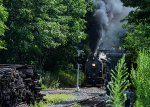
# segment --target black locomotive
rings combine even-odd
[[[104,86],[106,86],[109,80],[110,76],[110,72],[109,61],[108,63],[107,59],[100,58],[100,56],[96,57],[94,56],[90,56],[87,60],[85,66],[86,83],[86,86],[101,86],[99,87]]]
[[[110,73],[112,68],[114,70],[116,65],[117,65],[118,60],[125,54],[127,56],[131,54],[128,52],[123,51],[125,50],[98,50],[96,54],[97,55],[91,55],[87,60],[85,63],[85,75],[86,79],[85,79],[87,87],[88,86],[103,86],[107,87],[106,86],[110,80]]]

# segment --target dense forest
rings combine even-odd
[[[86,36],[85,30],[86,28],[85,23],[86,23],[85,19],[85,15],[87,12],[88,6],[86,1],[82,0],[74,1],[76,2],[70,0],[66,1],[60,0],[61,1],[51,0],[24,0],[10,1],[4,0],[6,1],[1,1],[1,53],[1,63],[7,63],[30,64],[36,64],[41,70],[45,66],[49,66],[48,69],[52,69],[59,66],[64,64],[73,63],[75,58],[77,44],[82,40],[85,40]]]
[[[73,82],[75,85],[77,62],[77,49],[80,47],[84,52],[84,62],[85,60],[91,52],[89,44],[90,44],[90,36],[95,26],[90,26],[90,21],[92,20],[93,14],[95,10],[92,0],[28,0],[0,0],[0,64],[32,64],[36,65],[39,71],[52,73],[53,72],[52,76],[45,77],[48,75],[43,73],[43,83],[48,84],[47,88],[52,85],[52,87],[57,87],[61,84],[71,86]],[[139,97],[147,98],[149,96],[144,97],[141,93],[139,84],[141,83],[135,80],[141,80],[139,75],[143,78],[149,74],[150,69],[146,68],[150,62],[149,58],[150,40],[150,0],[120,0],[123,4],[125,6],[133,8],[129,15],[121,20],[125,22],[123,27],[126,31],[121,41],[121,45],[123,48],[131,53],[129,60],[130,60],[132,67],[132,63],[136,64],[138,68],[132,68],[133,78],[136,84],[136,89],[138,89],[137,94],[141,95],[136,97],[139,99],[137,103],[137,107],[147,107],[144,105],[148,104],[145,99],[145,103],[141,103],[143,100]],[[137,78],[135,75],[135,71],[139,71]],[[46,82],[48,81],[52,81],[52,84]],[[148,85],[149,87],[148,80],[146,80]],[[144,73],[140,74],[140,72],[141,71]],[[66,80],[65,78],[70,78]],[[150,88],[145,86],[144,86],[146,88]],[[150,90],[146,90],[146,92]],[[83,74],[80,75],[83,76]]]
[[[5,0],[5,1],[1,0],[1,11],[0,9],[1,15],[1,27],[0,33],[1,37],[0,46],[1,50],[0,51],[0,62],[5,63],[32,64],[36,64],[40,69],[45,68],[43,69],[54,70],[60,66],[71,64],[76,64],[76,56],[77,52],[76,52],[78,44],[82,41],[84,42],[85,46],[84,48],[86,52],[89,52],[88,43],[88,30],[86,26],[88,23],[90,15],[89,13],[92,13],[93,7],[91,2],[84,0],[71,1],[71,0],[67,1],[47,0],[36,0],[38,1],[30,0],[25,0],[9,1]],[[134,11],[131,11],[128,17],[124,18],[128,23],[124,25],[128,32],[127,32],[122,44],[125,49],[132,51],[135,55],[140,49],[145,48],[149,48],[150,43],[149,30],[149,20],[150,14],[149,9],[149,1],[145,1],[139,0],[135,3],[134,1],[122,0],[125,6],[134,7]]]

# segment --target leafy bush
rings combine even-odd
[[[144,51],[140,51],[139,54],[137,61],[138,66],[136,70],[132,69],[132,74],[134,86],[136,87],[136,94],[137,98],[136,103],[136,107],[150,107],[150,50],[148,51],[142,50]]]
[[[110,92],[110,99],[112,102],[112,106],[115,107],[124,107],[124,103],[126,99],[125,95],[122,93],[124,93],[126,89],[129,84],[129,81],[127,79],[129,75],[127,72],[127,70],[125,62],[125,56],[120,60],[119,61],[116,67],[115,66],[115,70],[116,71],[112,70],[111,75],[111,82],[109,82],[108,88]]]
[[[59,76],[60,82],[62,87],[75,87],[76,85],[76,83],[77,79],[76,81],[77,77],[77,71],[73,66],[72,64],[68,64],[66,67],[66,69],[62,70],[59,71]],[[82,84],[84,80],[84,76],[83,72],[80,72],[80,84]]]
[[[135,60],[136,62],[136,59],[138,55],[139,50],[144,48],[145,49],[149,49],[150,44],[149,40],[150,42],[150,35],[149,37],[150,28],[150,24],[143,24],[141,23],[137,25],[136,24],[128,25],[129,24],[125,25],[125,29],[126,28],[128,32],[127,31],[126,35],[124,39],[123,45],[125,49],[129,50],[132,54],[131,58],[133,63]]]
[[[56,72],[48,72],[42,73],[41,81],[42,87],[41,85],[42,89],[52,88],[67,87],[75,87],[76,85],[77,71],[72,64],[69,64],[63,67],[60,67],[60,70]],[[84,81],[84,76],[83,72],[80,72],[80,83],[81,85]]]
[[[42,89],[53,88],[58,88],[60,86],[60,82],[58,76],[59,75],[55,73],[45,72],[47,73],[43,73],[41,79],[41,85],[42,83],[41,87]]]

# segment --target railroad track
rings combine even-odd
[[[68,107],[72,107],[76,104],[82,105],[80,106],[83,107],[105,107],[105,94],[101,94],[99,95],[86,99],[73,103],[67,106]]]

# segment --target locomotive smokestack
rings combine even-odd
[[[94,15],[93,15],[95,19],[98,26],[98,33],[97,33],[99,37],[96,39],[98,39],[95,46],[96,46],[94,50],[95,54],[97,54],[97,51],[99,48],[103,50],[103,49],[110,50],[113,48],[118,48],[120,43],[119,44],[120,37],[122,37],[125,31],[124,29],[123,31],[122,24],[124,24],[119,21],[126,17],[132,9],[133,8],[125,7],[124,7],[122,2],[119,0],[94,0],[94,4],[96,9]],[[92,42],[95,43],[95,41]],[[94,38],[93,40],[95,40]]]

